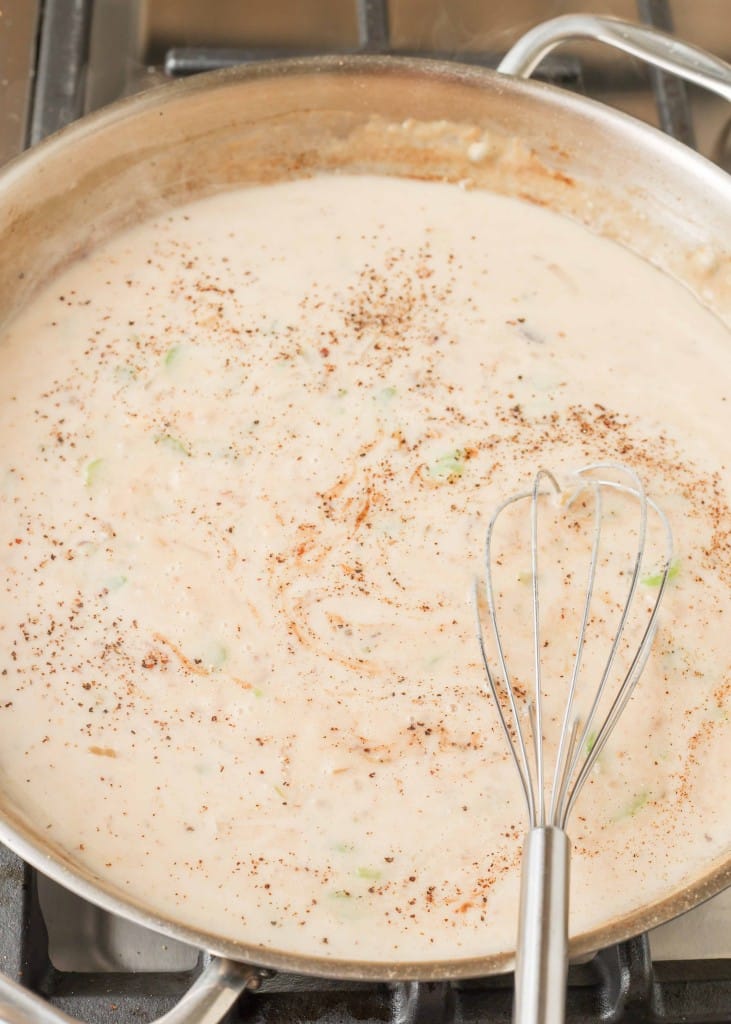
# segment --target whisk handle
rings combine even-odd
[[[564,1024],[568,962],[568,914],[570,843],[567,834],[561,829],[554,827],[537,827],[530,830],[526,837],[523,854],[513,1017],[513,1024]]]

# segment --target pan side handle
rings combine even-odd
[[[172,1009],[157,1020],[154,1024],[217,1024],[238,998],[246,990],[255,991],[262,981],[262,972],[252,966],[212,956],[191,987]],[[5,1024],[78,1024],[75,1019],[52,1006],[42,998],[0,974],[0,1019]]]
[[[501,73],[528,78],[546,55],[558,45],[571,40],[586,39],[598,41],[641,59],[709,90],[731,101],[731,65],[699,48],[684,42],[656,29],[611,17],[578,14],[561,16],[542,23],[526,33],[508,52],[497,68]]]

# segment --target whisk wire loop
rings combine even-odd
[[[576,799],[607,741],[631,696],[648,660],[657,628],[657,618],[660,604],[668,580],[669,564],[663,572],[657,599],[652,611],[642,638],[633,659],[594,743],[591,750],[578,774],[570,796],[562,813],[560,827],[564,828]]]
[[[592,480],[591,485],[594,492],[594,534],[587,578],[586,593],[582,614],[582,618],[566,704],[561,728],[551,795],[550,820],[554,824],[562,818],[561,811],[575,765],[578,735],[581,723],[576,717],[570,725],[573,714],[577,685],[580,673],[597,571],[603,506],[601,489],[596,482]],[[585,737],[582,733],[581,742],[585,742]],[[586,723],[583,732],[587,733]]]
[[[533,827],[535,819],[531,776],[524,739],[520,727],[512,686],[507,687],[513,719],[517,723],[517,739],[514,741],[502,706],[486,649],[479,608],[479,582],[475,580],[473,586],[473,605],[475,610],[479,648],[488,684],[498,715],[499,722],[507,741],[508,748],[513,758],[525,797],[530,825]],[[493,618],[493,611],[490,607],[489,613],[493,626],[495,625]]]
[[[498,713],[499,720],[519,775],[526,801],[530,826],[535,827],[536,815],[533,782],[525,738],[521,727],[514,689],[511,680],[498,624],[491,568],[491,558],[492,540],[495,524],[506,508],[529,497],[532,492],[526,491],[509,498],[496,509],[488,525],[485,544],[485,562],[488,569],[485,578],[485,594],[501,672],[506,689],[515,733],[514,738],[504,712],[486,649],[479,604],[479,582],[475,580],[473,589],[474,605],[479,646],[488,684]]]
[[[591,493],[594,508],[593,532],[580,625],[562,719],[546,814],[546,772],[544,744],[541,617],[539,585],[539,504],[553,493],[564,494],[554,474],[543,468],[536,473],[531,488],[504,501],[494,512],[487,529],[485,548],[485,596],[502,682],[500,688],[491,667],[482,627],[477,583],[474,592],[478,641],[489,687],[521,782],[527,806],[530,828],[552,826],[564,829],[576,799],[633,692],[647,660],[656,631],[658,610],[667,585],[672,556],[672,533],[667,518],[655,502],[648,498],[637,474],[630,468],[612,463],[596,462],[580,468],[574,475],[579,485],[564,503],[568,510],[581,494]],[[493,540],[496,523],[510,506],[530,500],[531,588],[534,687],[527,709],[529,738],[525,734],[501,633],[493,577]],[[606,490],[625,495],[637,502],[639,512],[636,547],[629,585],[612,641],[586,714],[581,718],[574,712],[601,553],[605,513],[602,495]],[[648,510],[655,512],[664,530],[666,553],[657,596],[635,651],[610,704],[597,728],[598,709],[603,706],[618,654],[624,638],[641,576],[647,541]],[[509,718],[500,698],[501,690],[507,696]],[[619,482],[610,475],[623,476],[627,482]]]
[[[541,493],[541,482],[545,477],[559,494],[561,489],[554,475],[546,469],[540,469],[534,477],[531,500],[531,558],[532,580],[533,617],[534,671],[534,695],[532,705],[535,721],[531,721],[531,728],[536,768],[537,806],[537,824],[541,826],[545,824],[545,799],[544,766],[542,735],[543,731],[541,661],[540,610],[538,582],[538,500]]]

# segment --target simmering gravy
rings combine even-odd
[[[484,684],[469,602],[489,512],[543,464],[566,470],[600,457],[633,464],[672,517],[679,557],[653,657],[622,724],[595,771],[573,817],[572,933],[583,932],[665,896],[729,852],[729,671],[728,331],[682,287],[627,251],[542,208],[457,186],[364,176],[324,176],[232,192],[192,203],[118,237],[56,279],[0,339],[0,764],[5,802],[66,855],[124,894],[198,930],[291,952],[386,962],[483,956],[512,948],[525,808]]]

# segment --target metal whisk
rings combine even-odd
[[[499,673],[492,670],[483,631],[479,587],[474,588],[478,636],[488,683],[525,794],[529,823],[523,854],[513,1017],[514,1024],[557,1024],[564,1019],[568,956],[568,907],[570,842],[565,830],[573,806],[627,703],[645,666],[656,630],[658,611],[668,582],[673,546],[671,529],[664,513],[646,494],[636,473],[625,466],[597,462],[572,474],[572,486],[564,490],[550,471],[539,470],[531,489],[510,498],[497,509],[488,526],[485,550],[485,597]],[[566,672],[565,696],[552,769],[547,765],[542,664],[549,642],[542,631],[540,592],[546,582],[539,574],[539,520],[548,508],[567,521],[579,504],[592,525],[586,528],[587,569],[584,602],[576,606],[577,627],[571,670]],[[495,559],[493,550],[496,525],[510,507],[530,502],[530,575],[532,614],[532,695],[511,674],[497,608],[493,563],[504,566],[503,559]],[[616,506],[608,513],[606,506],[608,495],[635,514],[627,559],[627,586],[622,598],[611,605],[616,611],[616,624],[606,632],[608,652],[591,683],[583,681],[587,638],[597,617],[605,628],[607,600],[597,612],[594,606],[603,599],[596,575],[609,558],[605,536],[607,520],[619,521]],[[660,569],[651,580],[657,596],[638,611],[638,592],[646,559],[649,515],[658,517],[663,555]],[[577,566],[561,567],[565,579],[571,579]],[[571,537],[575,537],[581,524],[573,518]],[[520,715],[520,699],[527,700],[527,713]]]

